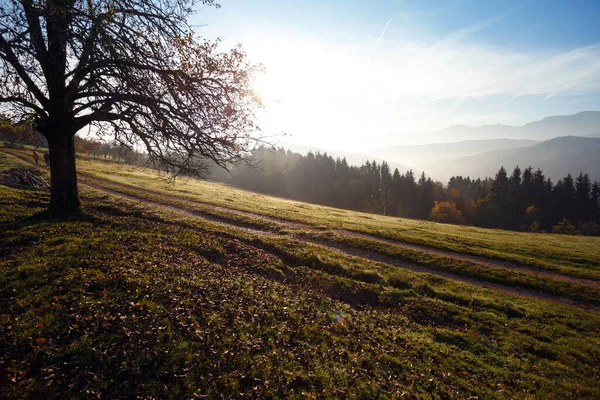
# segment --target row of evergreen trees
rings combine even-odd
[[[600,221],[600,183],[591,181],[587,174],[581,173],[575,178],[569,175],[554,184],[539,170],[514,168],[510,176],[502,166],[493,179],[474,179],[460,176],[452,177],[446,186],[432,180],[423,173],[417,177],[411,170],[401,174],[396,168],[393,172],[386,162],[368,161],[359,167],[349,165],[345,159],[335,159],[327,154],[309,153],[305,156],[281,149],[272,151],[263,148],[256,151],[255,158],[259,161],[257,169],[242,165],[235,167],[228,181],[236,186],[263,193],[331,206],[388,215],[515,230],[550,231],[593,234],[598,233]]]

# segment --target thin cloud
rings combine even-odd
[[[268,109],[265,117],[269,122],[260,127],[294,133],[298,139],[306,137],[306,142],[329,142],[339,145],[342,141],[350,148],[352,143],[363,143],[365,135],[405,134],[433,130],[455,123],[476,125],[482,123],[513,123],[518,116],[499,112],[492,103],[478,115],[473,109],[473,99],[485,99],[491,96],[508,99],[530,96],[555,100],[571,96],[600,96],[600,44],[558,52],[537,52],[523,53],[495,47],[463,42],[455,35],[453,40],[426,43],[388,40],[379,42],[377,57],[367,57],[374,51],[367,41],[351,45],[327,45],[317,39],[298,38],[294,40],[268,38],[268,44],[251,50],[267,66],[265,98],[286,98],[274,108]],[[437,102],[440,98],[448,101]]]
[[[377,40],[376,45],[375,43],[375,48],[377,48],[386,31],[388,27],[391,22],[392,18],[390,18],[387,22],[385,26]]]
[[[433,48],[435,49],[439,48],[448,47],[456,43],[460,43],[474,34],[484,30],[488,28],[499,20],[498,16],[497,17],[485,19],[459,29],[449,34],[443,39],[435,44]]]

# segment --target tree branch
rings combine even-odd
[[[45,111],[41,108],[33,103],[30,102],[22,98],[14,96],[8,96],[4,97],[0,97],[0,103],[19,103],[31,109],[39,114],[45,115]]]
[[[37,57],[43,70],[45,75],[48,73],[48,57],[47,50],[44,43],[44,39],[39,21],[39,14],[35,11],[32,0],[21,0],[25,13],[31,38],[31,42],[37,54]]]
[[[45,107],[47,107],[49,102],[42,92],[33,81],[19,61],[13,51],[11,47],[1,34],[0,37],[0,48],[4,54],[4,57],[9,64],[13,67],[19,76],[25,83],[27,87],[41,104]]]

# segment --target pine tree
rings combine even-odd
[[[575,213],[576,221],[587,221],[592,218],[591,211],[592,207],[591,196],[591,183],[588,175],[580,172],[575,182],[575,197],[576,211]]]
[[[523,201],[521,187],[522,180],[521,177],[521,169],[517,165],[513,171],[508,183],[508,195],[510,206],[511,216],[510,223],[510,227],[514,229],[519,227],[524,223],[525,217],[526,206]]]
[[[425,173],[423,172],[418,182],[418,194],[419,192],[418,211],[417,218],[425,219],[429,216],[430,212],[434,205],[434,185],[431,179],[426,177]]]
[[[389,215],[390,213],[391,194],[392,182],[392,178],[389,166],[384,160],[380,167],[381,180],[380,181],[380,198],[381,210],[384,215]]]
[[[510,216],[509,181],[505,168],[501,167],[494,179],[489,193],[490,211],[490,215],[488,216],[491,226],[495,227],[506,228],[510,227]]]
[[[591,192],[591,202],[593,214],[593,220],[599,223],[600,223],[600,184],[598,181],[594,181]]]

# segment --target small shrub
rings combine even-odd
[[[599,224],[595,222],[590,221],[586,222],[579,222],[578,225],[578,230],[581,234],[589,236],[600,236],[600,224]]]
[[[533,233],[543,233],[543,231],[539,222],[540,221],[535,220],[530,224],[529,229],[529,231]]]
[[[553,232],[558,234],[562,234],[573,235],[580,233],[579,232],[575,226],[565,217],[559,221],[558,224],[553,227]]]

